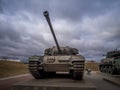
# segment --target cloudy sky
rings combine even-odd
[[[79,50],[80,54],[84,55],[86,59],[92,60],[96,60],[100,61],[100,59],[104,57],[102,55],[109,51],[113,50],[117,48],[120,49],[120,0],[0,0],[0,56],[6,55],[19,56],[28,56],[37,54],[38,55],[42,55],[44,51],[44,49],[50,47],[55,46],[55,44],[47,23],[43,15],[43,10],[47,10],[49,11],[51,20],[58,40],[60,45],[63,46],[69,46],[77,48]]]

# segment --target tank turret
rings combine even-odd
[[[107,53],[106,58],[111,58],[120,57],[120,50],[116,50],[108,52]]]
[[[68,46],[64,47],[60,47],[60,54],[56,46],[54,46],[51,48],[45,49],[45,55],[77,55],[79,53],[77,49],[76,48],[72,48]]]

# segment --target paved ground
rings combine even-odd
[[[24,74],[26,75],[21,75],[12,77],[2,78],[0,80],[0,90],[10,90],[11,86],[16,83],[18,82],[27,81],[31,79],[33,79],[33,77],[29,74]]]
[[[103,76],[101,74],[97,74],[94,72],[92,73],[90,74],[92,75],[85,75],[86,77],[85,78],[92,82],[97,88],[97,90],[120,90],[120,87],[111,83],[107,81],[103,80]]]
[[[97,90],[120,90],[120,87],[117,86],[104,80],[103,79],[102,75],[98,74],[97,75],[95,72],[91,73],[91,75],[87,75],[85,72],[85,78],[84,76],[85,80],[87,80],[93,83],[97,88]],[[29,74],[25,74],[27,75],[18,76],[16,77],[0,79],[0,90],[10,90],[10,87],[13,86],[11,85],[16,83],[19,82],[27,81],[34,78]],[[62,78],[64,78],[64,76],[59,77]]]
[[[23,90],[96,90],[96,87],[90,82],[84,79],[85,80],[74,80],[69,77],[67,78],[61,78],[55,77],[53,78],[48,78],[39,80],[33,79],[25,82],[14,84],[14,86],[12,86],[12,90],[20,90],[18,89]]]
[[[120,77],[118,78],[119,77],[109,76],[105,77],[107,76],[103,77],[103,79],[114,84],[119,86],[120,88]],[[119,76],[120,76],[120,75],[119,74]]]

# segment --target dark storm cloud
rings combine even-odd
[[[14,29],[10,24],[10,21],[9,23],[5,22],[1,22],[0,25],[0,40],[7,39],[13,40],[18,42],[19,40],[20,42],[20,33],[15,30]]]
[[[50,16],[60,45],[64,46],[70,46],[78,48],[81,51],[79,52],[87,58],[85,59],[97,59],[99,60],[106,51],[113,50],[116,48],[120,49],[120,17],[119,19],[120,11],[120,1],[118,0],[63,0],[65,1],[57,0],[1,0],[0,3],[0,55],[10,55],[27,56],[37,54],[37,55],[42,54],[44,49],[52,46],[55,45],[53,38],[51,34],[48,26],[42,13],[44,10],[48,10],[50,12]]]
[[[2,10],[7,10],[8,12],[12,14],[23,10],[24,12],[24,10],[28,12],[33,13],[39,16],[41,16],[42,11],[47,9],[48,10],[54,15],[51,16],[54,16],[58,18],[62,18],[72,20],[70,19],[75,20],[76,20],[81,18],[85,16],[90,16],[92,17],[97,15],[106,13],[107,11],[116,10],[118,9],[119,11],[120,4],[119,0],[113,1],[115,0],[68,0],[70,1],[66,0],[63,1],[59,0],[33,0],[35,1],[31,0],[19,0],[21,1],[15,0],[3,0],[2,2],[4,9]]]
[[[113,9],[117,10],[116,9],[120,10],[117,8],[120,7],[120,3],[119,0],[113,1],[115,0],[76,0],[72,1],[74,0],[69,0],[69,3],[67,0],[63,0],[65,1],[61,3],[61,1],[56,1],[56,0],[50,5],[52,5],[54,6],[50,9],[54,9],[52,10],[54,11],[56,16],[60,16],[62,18],[67,18],[71,20],[71,19],[73,20],[77,20],[78,18],[78,20],[85,16],[89,16],[93,17],[98,15],[106,13],[108,11],[115,10]]]
[[[38,37],[39,37],[36,33],[34,36],[34,34],[32,35],[29,31],[29,33],[25,30],[29,28],[27,28],[27,23],[30,28],[29,24],[31,24],[31,22],[29,23],[25,21],[24,18],[23,16],[23,18],[21,17],[20,20],[18,19],[19,17],[18,15],[14,16],[10,16],[1,14],[0,17],[0,50],[2,51],[1,54],[6,54],[21,55],[25,56],[23,55],[27,55],[31,54],[30,55],[34,53],[36,54],[38,54],[33,51],[35,51],[41,53],[39,52],[43,49],[39,50],[38,46],[39,48],[39,46],[43,48],[43,46],[46,46],[41,44],[38,44],[38,42],[42,42],[44,44],[45,44],[44,40],[43,42],[41,41],[43,40],[42,37],[41,35],[38,41]],[[32,28],[33,29],[32,27],[30,30],[30,32]],[[22,21],[21,19],[22,19],[23,19]]]

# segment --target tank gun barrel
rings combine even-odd
[[[49,16],[49,12],[48,11],[44,11],[43,13],[47,21],[51,31],[56,44],[58,51],[61,52],[59,45],[57,41],[57,39],[54,32],[51,22]]]

